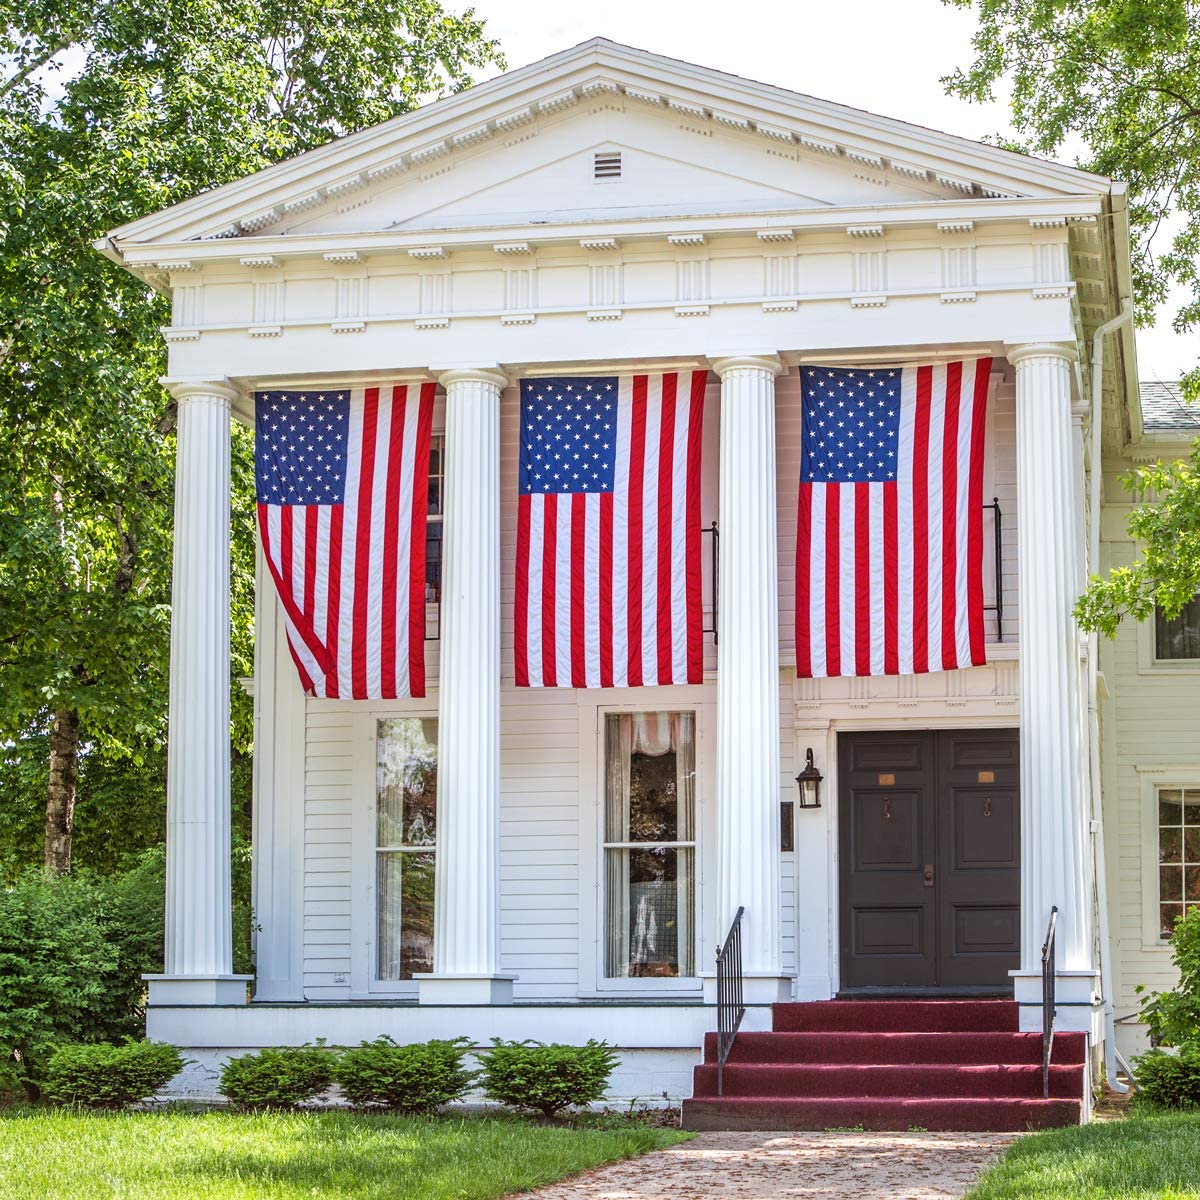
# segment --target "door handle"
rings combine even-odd
[[[926,863],[923,869],[923,886],[931,889],[934,885],[934,868],[933,864]]]

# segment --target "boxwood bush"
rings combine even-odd
[[[129,1041],[120,1045],[105,1043],[60,1046],[53,1053],[47,1065],[42,1083],[42,1094],[45,1099],[58,1104],[74,1103],[101,1108],[118,1108],[148,1098],[173,1078],[183,1067],[184,1061],[176,1047],[161,1043]]]
[[[1200,1106],[1200,1040],[1182,1044],[1175,1053],[1156,1048],[1134,1059],[1137,1103],[1158,1107],[1189,1108]]]
[[[548,1118],[568,1107],[585,1106],[603,1098],[609,1079],[620,1058],[606,1043],[591,1040],[585,1045],[545,1044],[530,1040],[517,1042],[493,1039],[492,1048],[480,1055],[483,1066],[483,1087],[488,1098],[517,1108],[538,1111]]]
[[[465,1057],[471,1046],[470,1039],[437,1040],[401,1045],[387,1035],[342,1052],[337,1065],[336,1078],[346,1099],[356,1106],[380,1105],[406,1113],[430,1112],[462,1097],[475,1084],[478,1073],[465,1065]]]
[[[221,1071],[219,1091],[240,1108],[292,1108],[312,1100],[330,1087],[333,1081],[336,1062],[335,1053],[319,1045],[313,1046],[265,1049],[259,1052],[230,1058]]]

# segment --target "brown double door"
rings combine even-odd
[[[920,993],[926,991],[1011,992],[1008,972],[1019,965],[1019,806],[1018,739],[1017,730],[941,731],[839,734],[839,798],[841,991],[871,990]]]

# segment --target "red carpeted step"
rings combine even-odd
[[[777,1032],[829,1032],[842,1031],[908,1032],[1018,1032],[1018,1007],[1012,1000],[835,1000],[773,1005],[773,1029]]]
[[[973,1099],[1042,1098],[1041,1065],[1023,1064],[991,1065],[895,1065],[835,1064],[803,1065],[727,1063],[724,1072],[724,1097],[839,1098],[897,1099],[962,1097]],[[1083,1092],[1083,1065],[1051,1067],[1050,1077],[1051,1098],[1079,1100]],[[694,1098],[714,1098],[717,1094],[717,1068],[711,1064],[694,1068]]]
[[[985,1099],[954,1097],[911,1099],[887,1098],[830,1098],[728,1097],[684,1100],[682,1126],[689,1130],[814,1130],[862,1128],[872,1130],[904,1131],[913,1129],[1004,1132],[1078,1124],[1080,1120],[1081,1100]]]
[[[910,1063],[997,1064],[1012,1063],[1041,1064],[1042,1038],[1040,1033],[991,1033],[983,1032],[939,1033],[838,1031],[785,1033],[740,1032],[734,1041],[729,1062],[793,1063],[900,1064]],[[1057,1064],[1083,1064],[1086,1053],[1086,1039],[1083,1033],[1057,1033],[1054,1040],[1053,1061]],[[705,1062],[716,1062],[716,1033],[709,1033],[705,1040]]]

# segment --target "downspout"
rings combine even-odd
[[[1099,914],[1101,953],[1100,969],[1105,1033],[1105,1066],[1108,1086],[1118,1093],[1128,1092],[1128,1086],[1118,1081],[1108,904],[1102,797],[1098,692],[1098,635],[1094,631],[1088,635],[1088,713],[1089,769],[1097,895]],[[1092,339],[1090,457],[1090,515],[1088,569],[1094,575],[1099,573],[1101,536],[1102,464],[1102,383],[1104,340],[1107,335],[1129,322],[1133,315],[1132,299],[1124,298],[1120,314],[1096,329]]]

